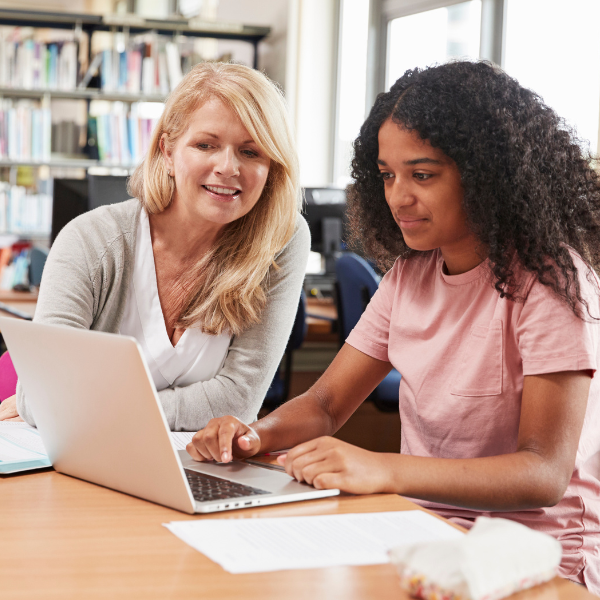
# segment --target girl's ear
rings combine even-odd
[[[173,170],[173,165],[172,154],[171,150],[168,145],[168,135],[165,133],[163,133],[160,139],[159,146],[164,159],[167,170]]]

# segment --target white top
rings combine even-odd
[[[197,328],[186,329],[174,348],[168,336],[158,294],[155,266],[151,240],[149,221],[146,211],[141,209],[136,238],[134,270],[126,301],[125,311],[119,329],[120,334],[134,337],[140,345],[147,363],[157,391],[170,387],[187,386],[197,382],[210,380],[218,374],[226,358],[231,339],[227,333],[215,336],[206,334]]]

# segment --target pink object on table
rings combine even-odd
[[[5,352],[0,358],[0,402],[13,395],[16,393],[17,380],[18,378],[11,359],[9,353]]]

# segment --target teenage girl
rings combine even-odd
[[[598,376],[600,320],[599,285],[594,271],[600,264],[600,183],[587,155],[563,122],[539,97],[487,63],[456,62],[428,69],[407,71],[386,94],[380,94],[354,145],[349,211],[355,240],[387,273],[364,315],[327,371],[310,390],[249,427],[233,417],[217,418],[196,434],[187,451],[197,460],[228,460],[277,449],[292,448],[281,460],[289,474],[318,488],[339,488],[350,493],[397,493],[417,499],[419,503],[467,527],[481,514],[509,518],[554,535],[564,546],[560,575],[587,585],[591,593],[600,593],[600,385]],[[399,397],[402,438],[400,454],[373,453],[331,438],[393,366],[402,374]]]

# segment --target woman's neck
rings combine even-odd
[[[224,226],[204,221],[199,222],[188,215],[174,203],[161,213],[149,215],[150,230],[154,254],[165,254],[178,262],[196,262],[214,246]]]

